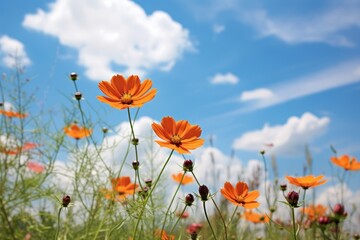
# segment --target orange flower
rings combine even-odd
[[[222,195],[232,203],[239,206],[243,206],[245,208],[250,209],[257,208],[260,204],[256,201],[255,201],[258,196],[259,198],[259,192],[256,190],[249,192],[248,191],[248,185],[244,182],[239,182],[236,184],[236,188],[234,188],[232,184],[228,182],[226,182],[221,190]]]
[[[184,173],[181,172],[177,174],[172,174],[172,176],[173,180],[177,182],[183,184],[181,185],[186,185],[191,183],[195,181],[194,180],[193,177],[186,175],[183,177]]]
[[[26,142],[22,147],[8,148],[5,146],[1,146],[0,144],[0,152],[3,153],[7,155],[17,155],[23,152],[28,151],[37,147],[38,145],[34,143],[28,142]]]
[[[306,214],[307,215],[309,220],[312,221],[317,220],[319,217],[324,216],[325,216],[327,209],[326,207],[320,204],[316,204],[318,205],[309,205],[308,207],[304,208],[304,214]]]
[[[269,217],[265,214],[261,214],[250,211],[245,211],[243,215],[244,218],[248,221],[256,224],[259,223],[268,223],[270,221]]]
[[[26,117],[29,115],[27,114],[15,112],[10,110],[8,111],[1,109],[0,110],[0,114],[2,114],[10,118],[14,117],[18,118],[22,118],[21,119]]]
[[[107,189],[103,190],[106,199],[116,200],[121,202],[125,200],[128,195],[133,195],[138,187],[138,185],[133,183],[132,184],[129,176],[125,176],[123,177],[115,178],[111,179],[112,187],[112,189]]]
[[[100,89],[106,96],[97,96],[98,100],[108,104],[112,107],[122,110],[131,107],[141,107],[144,103],[148,102],[154,98],[156,94],[156,89],[150,89],[152,86],[152,80],[147,79],[141,83],[139,77],[136,75],[132,75],[126,79],[121,75],[114,75],[110,82],[106,81],[102,81],[98,85]]]
[[[307,175],[309,176],[300,177],[296,177],[286,176],[290,184],[297,185],[295,186],[301,187],[305,190],[311,187],[315,187],[323,184],[327,182],[327,180],[320,180],[325,176],[321,175],[320,175],[316,177],[312,175]]]
[[[175,238],[175,236],[173,235],[169,235],[164,231],[166,230],[161,231],[163,230],[157,229],[155,235],[162,238],[160,239],[163,240],[174,240]]]
[[[31,161],[27,163],[27,168],[36,173],[42,173],[45,169],[45,167],[39,163],[35,162],[31,162]]]
[[[345,169],[346,170],[351,170],[355,171],[356,170],[360,170],[360,162],[354,157],[349,157],[348,155],[344,155],[338,158],[336,157],[331,157],[331,159],[332,163],[336,165]]]
[[[92,131],[91,129],[88,129],[84,127],[80,127],[75,123],[72,124],[64,128],[64,130],[65,134],[77,140],[81,139],[82,138],[87,137],[91,135]]]
[[[187,120],[181,120],[176,122],[173,118],[168,116],[162,119],[161,124],[153,123],[152,127],[157,136],[161,138],[164,141],[156,141],[160,146],[165,147],[172,149],[176,151],[180,154],[190,153],[189,150],[193,150],[203,145],[205,139],[200,139],[201,132],[201,128],[197,125],[191,125]]]

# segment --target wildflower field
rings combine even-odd
[[[0,239],[163,239],[220,239],[332,239],[337,240],[360,239],[359,216],[351,216],[356,210],[355,206],[345,204],[344,193],[341,188],[337,204],[317,204],[315,191],[318,186],[330,183],[328,177],[312,171],[311,155],[307,158],[308,175],[302,176],[291,175],[279,178],[276,167],[276,159],[268,155],[265,150],[259,149],[258,157],[262,159],[263,165],[250,179],[239,173],[235,181],[219,182],[218,173],[208,173],[209,183],[198,178],[198,173],[206,170],[198,166],[195,151],[207,143],[212,144],[212,139],[204,139],[201,126],[184,119],[175,119],[165,113],[160,122],[137,122],[141,115],[141,108],[156,98],[157,90],[151,79],[141,79],[136,75],[127,76],[113,75],[98,84],[99,92],[98,96],[83,96],[82,91],[85,85],[76,73],[70,73],[63,83],[75,86],[73,98],[69,99],[70,107],[63,109],[63,125],[59,127],[51,116],[43,117],[44,113],[35,111],[31,105],[35,100],[33,94],[25,90],[27,85],[32,84],[25,76],[23,69],[17,68],[12,76],[4,76],[0,83],[1,104],[0,113]],[[86,106],[86,98],[97,98],[109,111],[120,112],[128,117],[128,124],[121,129],[109,129],[104,120],[91,117],[93,113]],[[334,177],[342,187],[349,174],[358,174],[360,163],[354,156],[338,155],[334,147],[328,148],[334,154],[329,161],[337,171]],[[148,124],[151,132],[138,132],[137,124]],[[66,156],[67,162],[56,161],[61,156]],[[216,161],[214,153],[210,152],[212,160],[208,165]],[[121,141],[112,141],[112,136],[121,137]],[[178,170],[169,173],[169,165]],[[223,187],[214,189],[214,182]],[[269,179],[269,171],[273,177]]]

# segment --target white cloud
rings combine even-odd
[[[245,91],[241,94],[240,99],[241,101],[258,100],[267,99],[273,97],[274,97],[274,95],[272,91],[268,89],[264,88],[260,88],[250,91]]]
[[[182,55],[184,51],[194,49],[189,39],[189,32],[179,23],[174,21],[165,11],[155,11],[149,15],[134,1],[124,0],[111,0],[103,1],[97,0],[82,2],[67,0],[58,0],[50,5],[49,11],[39,10],[34,14],[27,14],[22,24],[28,28],[33,29],[58,38],[61,44],[78,50],[78,63],[85,67],[87,76],[94,80],[101,80],[108,77],[115,72],[120,72],[123,68],[126,74],[143,74],[150,70],[157,69],[168,71]]]
[[[214,33],[218,34],[224,31],[225,30],[225,26],[224,25],[216,24],[214,26],[213,24],[213,29]]]
[[[259,9],[243,14],[243,19],[247,22],[255,27],[262,37],[274,36],[285,42],[292,44],[306,42],[319,42],[341,46],[351,46],[355,44],[346,34],[346,30],[354,28],[360,28],[360,5],[359,1],[353,0],[346,0],[334,4],[334,2],[326,5],[322,9],[311,12],[303,13],[299,15],[294,14],[290,17],[284,13],[277,16],[270,16],[267,10],[263,9]]]
[[[214,76],[210,78],[212,79],[209,81],[213,84],[237,84],[239,80],[239,78],[235,75],[232,73],[229,72],[224,74],[218,73]]]
[[[305,144],[309,143],[317,137],[324,133],[330,121],[330,119],[326,117],[319,118],[310,113],[304,113],[300,118],[295,116],[290,117],[284,125],[278,125],[270,126],[266,124],[262,129],[247,132],[238,138],[234,140],[233,147],[236,149],[252,151],[259,151],[263,149],[265,145],[264,144],[272,143],[273,145],[272,150],[278,154],[293,154],[301,152],[302,154]]]
[[[3,64],[7,67],[11,68],[25,66],[29,65],[31,62],[26,53],[24,45],[18,40],[11,38],[6,35],[4,35],[0,37],[0,55],[2,64]]]
[[[254,98],[250,102],[250,98],[246,99],[249,101],[244,101],[245,104],[240,109],[223,114],[223,116],[227,116],[256,110],[266,108],[292,100],[300,98],[332,89],[355,83],[360,82],[360,60],[354,60],[349,62],[345,62],[320,71],[308,75],[282,82],[262,88],[270,92],[263,98]]]

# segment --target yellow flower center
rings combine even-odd
[[[237,202],[243,204],[246,202],[243,200],[245,200],[244,197],[240,196],[237,196],[236,199]]]
[[[133,100],[132,99],[132,95],[128,93],[125,93],[121,98],[121,103],[124,104],[132,104]]]
[[[170,140],[170,142],[178,147],[181,145],[181,137],[178,135],[176,134],[172,136]]]

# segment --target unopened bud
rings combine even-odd
[[[326,216],[321,216],[320,218],[319,216],[318,223],[321,225],[326,225],[330,223],[331,221],[330,217]]]
[[[102,131],[105,135],[108,131],[108,128],[104,127],[103,126]]]
[[[185,202],[187,206],[191,206],[193,204],[194,200],[195,200],[193,195],[192,194],[188,194],[185,198]]]
[[[280,186],[280,190],[283,191],[283,192],[287,190],[287,185],[285,184],[281,184]]]
[[[287,195],[286,199],[289,204],[293,207],[298,207],[299,194],[298,192],[292,191],[293,192],[289,192]]]
[[[139,161],[133,161],[132,164],[134,170],[138,170],[140,163],[139,165]]]
[[[78,100],[78,101],[82,99],[82,93],[80,92],[76,92],[74,95],[76,100]]]
[[[152,185],[152,179],[148,178],[144,180],[145,183],[150,189]]]
[[[77,73],[73,72],[70,74],[70,79],[74,81],[78,80],[77,79]]]
[[[338,203],[338,204],[335,205],[333,209],[334,214],[339,216],[343,216],[345,213],[345,209],[343,204]]]
[[[133,138],[131,141],[133,145],[136,145],[134,146],[138,145],[139,141],[139,139],[137,138]]]
[[[199,188],[199,190],[198,190],[202,201],[206,201],[208,200],[209,190],[207,186],[203,185],[202,184]]]
[[[62,205],[63,207],[67,207],[71,201],[71,200],[70,196],[67,195],[63,197],[62,201]]]
[[[183,170],[186,171],[192,172],[193,170],[193,161],[191,160],[185,160],[183,164]]]

